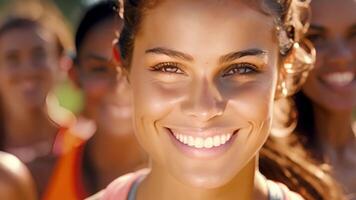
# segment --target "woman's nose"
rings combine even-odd
[[[332,42],[331,46],[332,44],[331,50],[328,56],[328,59],[329,63],[337,67],[337,66],[342,67],[346,67],[352,62],[353,56],[352,51],[350,45],[347,44],[347,41],[346,41],[342,39],[336,39]]]
[[[225,104],[223,98],[221,94],[218,90],[214,83],[210,83],[206,80],[199,81],[201,82],[196,82],[192,85],[190,89],[189,94],[186,99],[182,104],[182,110],[184,114],[195,118],[201,121],[208,121],[213,118],[219,116],[223,114],[225,108]]]

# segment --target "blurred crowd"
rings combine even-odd
[[[9,200],[32,200],[36,199],[51,200],[76,200],[88,198],[106,188],[113,180],[127,173],[150,167],[150,159],[136,138],[132,118],[133,114],[130,83],[126,77],[118,41],[124,22],[120,13],[121,9],[118,0],[107,0],[95,1],[82,10],[77,22],[68,22],[55,4],[48,0],[14,0],[9,2],[1,15],[0,24],[0,199]],[[283,184],[306,199],[317,199],[334,200],[341,199],[356,200],[356,127],[355,118],[356,94],[356,0],[312,0],[311,7],[312,16],[306,37],[316,49],[316,60],[314,67],[305,79],[305,83],[297,93],[288,97],[275,100],[273,124],[269,138],[260,153],[260,171],[267,178]],[[82,94],[82,105],[79,112],[74,112],[62,106],[54,89],[66,81],[70,81],[71,85]]]

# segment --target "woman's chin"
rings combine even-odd
[[[233,172],[229,173],[227,171],[223,169],[224,170],[216,170],[216,172],[210,171],[204,171],[202,170],[198,172],[180,172],[174,175],[175,178],[181,183],[190,187],[198,189],[212,190],[213,189],[219,188],[225,185],[230,181],[231,181],[236,174],[232,173]],[[225,171],[225,173],[221,172]]]

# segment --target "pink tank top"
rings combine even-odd
[[[114,181],[104,190],[103,195],[100,199],[103,200],[127,200],[129,199],[129,195],[135,182],[136,181],[143,177],[144,177],[149,173],[149,169],[144,169],[139,171],[125,175],[120,177]]]

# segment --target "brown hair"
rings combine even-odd
[[[280,142],[281,138],[270,137],[262,148],[260,152],[259,165],[261,173],[265,175],[269,179],[283,183],[292,190],[302,195],[307,200],[315,200],[344,199],[344,197],[339,186],[327,171],[327,166],[320,166],[310,157],[294,135],[291,135],[284,139],[286,143]]]
[[[303,122],[297,124],[295,131],[298,134],[301,141],[305,148],[312,152],[312,156],[316,159],[323,162],[322,151],[321,153],[318,149],[319,145],[318,145],[315,127],[314,110],[312,101],[305,95],[303,91],[299,91],[294,97],[293,99],[295,103],[295,106],[297,113],[298,122]]]
[[[0,29],[2,34],[8,30],[19,27],[34,26],[38,26],[47,30],[54,34],[59,49],[59,53],[63,55],[68,52],[73,50],[73,40],[71,31],[69,26],[66,22],[64,17],[60,11],[55,4],[50,1],[46,0],[29,0],[23,1],[19,0],[15,0],[8,4],[2,11]]]
[[[242,0],[248,5],[266,15],[274,17],[276,26],[276,37],[279,43],[281,63],[279,70],[278,94],[282,97],[286,97],[291,95],[301,86],[314,63],[315,57],[315,51],[312,46],[304,37],[309,25],[309,1],[305,0]],[[300,152],[291,151],[291,146],[287,145],[283,146],[282,143],[277,142],[271,137],[260,151],[260,167],[262,172],[266,177],[286,184],[290,189],[300,193],[305,198],[309,200],[324,199],[341,199],[341,196],[329,175],[321,170],[308,159],[303,158],[304,153],[302,147]],[[139,32],[142,19],[146,11],[157,5],[161,0],[120,0],[124,5],[119,6],[124,9],[119,12],[124,20],[124,25],[119,40],[120,50],[124,68],[129,71],[131,62],[135,39],[136,34]]]

